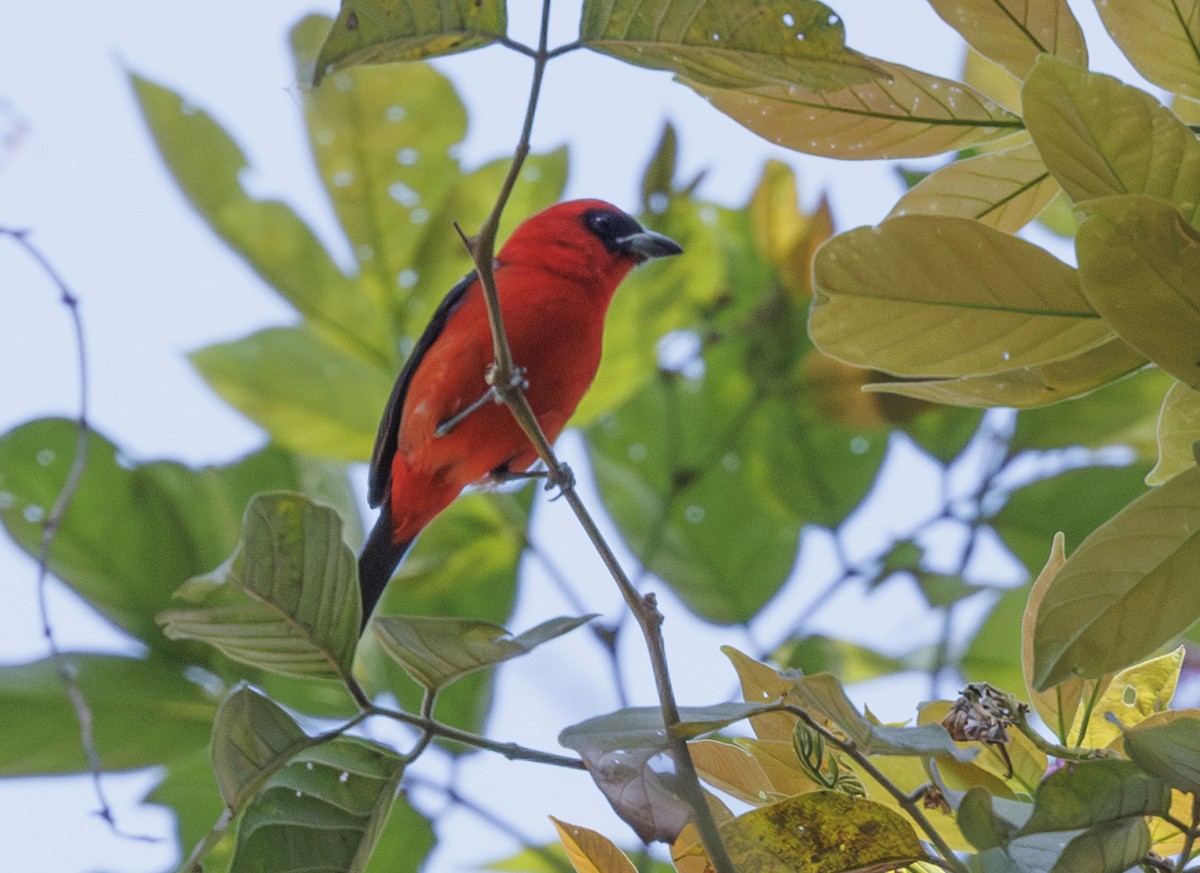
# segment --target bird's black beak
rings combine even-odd
[[[683,250],[680,245],[665,235],[643,229],[638,232],[623,236],[615,240],[616,249],[640,262],[657,258],[681,254]]]

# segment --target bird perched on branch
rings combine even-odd
[[[368,500],[381,511],[358,560],[364,627],[394,570],[418,533],[468,485],[495,481],[526,472],[538,459],[535,448],[484,377],[493,361],[493,342],[481,283],[474,271],[453,287],[440,304],[399,375],[383,415],[371,461]],[[644,229],[634,218],[601,200],[580,200],[557,204],[529,218],[517,228],[496,256],[494,277],[507,339],[524,381],[526,398],[548,440],[555,440],[595,377],[601,356],[603,321],[614,290],[634,266],[650,259],[682,253],[682,248],[668,237]]]

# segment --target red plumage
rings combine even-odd
[[[443,301],[399,376],[381,424],[371,464],[369,500],[382,508],[359,562],[365,624],[397,564],[417,534],[468,485],[485,482],[494,475],[524,472],[537,460],[537,453],[506,407],[488,400],[437,436],[436,429],[477,402],[488,390],[484,375],[494,356],[484,296],[474,273],[455,286]],[[600,361],[604,318],[616,287],[635,265],[650,258],[681,253],[680,247],[664,236],[644,230],[634,219],[602,200],[578,200],[552,206],[522,223],[498,252],[494,273],[503,319],[514,362],[524,369],[529,403],[549,441],[556,439],[592,382]]]

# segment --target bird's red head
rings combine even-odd
[[[556,270],[580,279],[598,279],[612,290],[632,267],[647,260],[682,253],[682,248],[668,237],[645,229],[631,216],[609,203],[594,198],[558,203],[529,218],[515,230],[498,254],[500,263],[535,262],[542,265],[553,264]]]

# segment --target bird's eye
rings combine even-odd
[[[599,235],[603,235],[606,230],[610,228],[613,222],[613,217],[609,212],[597,211],[590,216],[590,223],[593,230]]]

